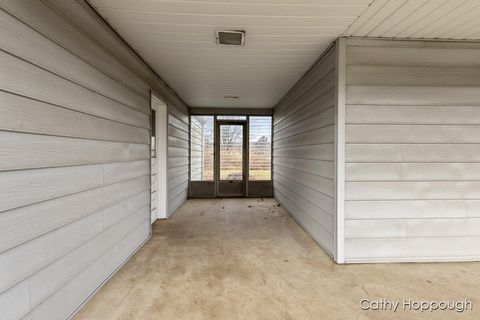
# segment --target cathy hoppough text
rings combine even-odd
[[[447,301],[443,300],[439,301],[423,301],[410,299],[396,300],[398,301],[383,299],[372,300],[368,299],[362,299],[360,302],[360,306],[362,310],[387,311],[397,312],[401,310],[406,311],[431,312],[440,311],[454,311],[460,313],[473,310],[472,301],[467,299],[455,301]]]

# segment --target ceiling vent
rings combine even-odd
[[[225,96],[224,98],[227,100],[234,101],[239,101],[239,96]]]
[[[239,30],[231,30],[227,31],[217,31],[216,37],[217,41],[217,44],[222,45],[243,46],[245,41],[245,31]]]

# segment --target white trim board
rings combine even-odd
[[[152,92],[151,103],[151,108],[156,111],[156,155],[157,163],[156,170],[157,180],[156,189],[157,193],[156,204],[156,216],[152,216],[152,223],[158,219],[166,219],[168,210],[167,205],[168,201],[167,170],[168,146],[168,118],[167,105]]]
[[[345,263],[345,109],[345,98],[346,92],[345,88],[346,64],[346,38],[338,38],[335,45],[336,63],[336,81],[335,88],[336,92],[335,117],[335,261],[338,263]]]

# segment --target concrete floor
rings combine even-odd
[[[273,199],[215,199],[215,200],[188,200],[171,219],[156,222],[153,227],[153,237],[80,311],[75,318],[92,320],[127,319],[143,320],[150,319],[209,319],[346,319],[480,319],[480,263],[335,265],[330,258],[294,220]],[[406,299],[429,300],[451,300],[472,299],[474,310],[461,313],[453,311],[420,312],[416,311],[362,311],[358,303],[364,298],[398,300]]]

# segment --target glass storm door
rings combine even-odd
[[[217,196],[224,197],[240,197],[245,196],[245,181],[247,165],[246,144],[246,122],[242,121],[217,121],[216,148],[216,164]]]

